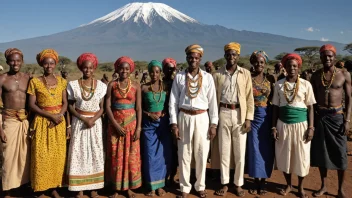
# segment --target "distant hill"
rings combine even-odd
[[[180,61],[185,62],[184,50],[186,46],[195,43],[201,44],[205,51],[203,61],[210,60],[214,60],[223,57],[223,46],[229,42],[234,41],[241,43],[242,47],[241,54],[245,55],[257,50],[264,50],[272,58],[276,55],[282,52],[290,52],[297,47],[308,46],[320,46],[326,43],[314,40],[306,40],[265,33],[246,31],[240,31],[217,25],[206,25],[162,3],[130,3],[108,14],[89,23],[68,31],[40,37],[9,42],[0,44],[0,51],[4,51],[10,47],[17,47],[23,51],[27,62],[35,62],[35,55],[44,48],[53,48],[57,50],[60,55],[70,57],[73,61],[83,52],[91,52],[96,53],[100,61],[114,61],[119,57],[125,55],[131,56],[135,60],[144,60],[148,61],[154,59],[161,60],[166,57],[173,57]],[[333,42],[329,42],[337,47],[339,53],[343,53],[342,51],[344,44]]]

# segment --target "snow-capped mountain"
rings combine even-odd
[[[174,57],[176,60],[184,62],[185,58],[184,50],[186,46],[195,43],[201,44],[205,51],[203,61],[211,60],[215,60],[223,57],[223,46],[229,42],[234,41],[241,43],[242,47],[241,52],[242,55],[248,54],[256,50],[265,50],[269,56],[273,57],[282,52],[290,52],[297,47],[308,46],[319,46],[324,44],[324,42],[292,38],[271,34],[247,31],[240,31],[217,25],[207,25],[192,18],[178,11],[167,5],[160,3],[130,3],[100,18],[71,30],[58,33],[47,36],[21,40],[0,44],[0,51],[4,51],[10,47],[17,47],[23,51],[26,62],[35,62],[35,55],[44,48],[53,48],[57,50],[60,55],[70,57],[73,61],[82,53],[87,51],[96,53],[101,62],[108,61],[113,61],[123,55],[127,55],[131,57],[135,60],[143,60],[148,61],[153,59],[160,60],[166,57]],[[332,43],[339,49],[342,53],[343,44],[337,43]]]
[[[160,17],[170,23],[174,23],[177,19],[178,20],[185,23],[200,23],[192,18],[180,12],[165,4],[161,3],[153,3],[131,3],[124,6],[112,12],[107,15],[97,19],[83,26],[94,24],[107,23],[117,20],[124,22],[131,20],[136,23],[144,22],[147,25],[151,27],[155,18]]]

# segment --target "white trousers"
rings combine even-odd
[[[196,170],[196,176],[197,180],[195,186],[196,191],[201,191],[205,190],[205,184],[207,159],[209,151],[210,142],[207,138],[208,135],[209,121],[208,113],[206,112],[196,115],[190,115],[180,112],[178,118],[178,122],[179,134],[182,140],[178,140],[178,155],[179,167],[180,175],[179,173],[180,188],[181,192],[190,193],[192,186],[190,182],[191,164],[193,151],[194,153],[195,164]]]
[[[240,110],[239,108],[233,110],[221,107],[220,110],[218,131],[220,158],[221,184],[228,184],[230,180],[230,175],[231,149],[232,149],[234,155],[233,157],[235,165],[234,184],[237,186],[242,186],[244,182],[244,171],[245,159],[246,145],[247,133],[243,133],[243,123],[241,123]]]

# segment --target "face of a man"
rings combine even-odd
[[[8,57],[7,61],[6,61],[10,68],[10,70],[11,70],[17,73],[18,72],[20,71],[23,61],[21,55],[17,54],[13,54]]]
[[[285,66],[285,69],[287,73],[288,78],[289,77],[293,77],[297,76],[299,72],[299,68],[298,63],[296,60],[292,59],[288,61],[287,62]]]
[[[195,70],[193,69],[198,69],[201,61],[201,55],[198,53],[191,53],[187,54],[187,55],[186,59],[190,69]]]
[[[334,52],[326,50],[327,51],[322,52],[320,55],[320,59],[324,67],[331,67],[335,64],[336,56]]]
[[[227,64],[228,65],[237,65],[237,63],[239,59],[239,53],[238,55],[237,51],[233,50],[227,50],[224,55],[225,60],[226,58]]]

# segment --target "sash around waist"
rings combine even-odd
[[[283,122],[287,124],[293,124],[302,122],[307,121],[307,108],[304,108],[294,107],[286,105],[287,106],[283,106],[279,107],[279,119]]]
[[[27,119],[27,113],[25,109],[16,110],[12,109],[4,109],[2,110],[2,114],[6,120],[6,118],[11,118],[16,119],[21,122]]]
[[[56,105],[58,106],[53,106],[43,107],[39,106],[42,110],[49,111],[61,110],[62,109],[62,105]]]
[[[116,110],[122,110],[129,109],[133,109],[135,108],[135,104],[128,104],[114,103],[113,105],[112,103],[112,108]]]
[[[79,115],[88,116],[96,116],[94,115],[98,112],[94,112],[84,111],[77,108],[74,109],[78,112],[77,113],[81,114]]]

